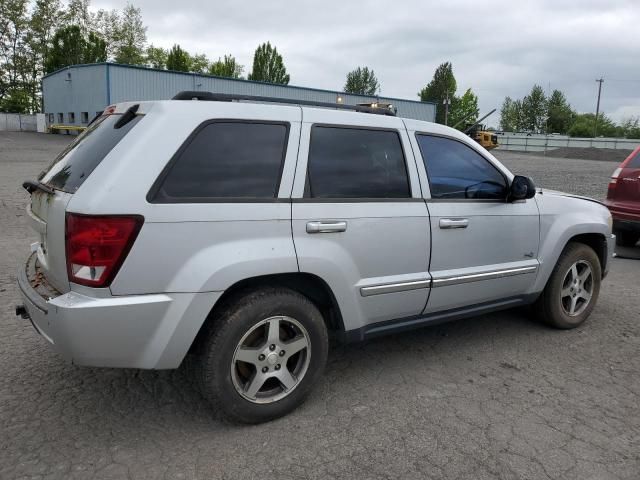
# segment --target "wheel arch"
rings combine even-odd
[[[599,224],[594,227],[586,225],[575,225],[573,229],[564,231],[564,234],[555,236],[548,235],[546,244],[543,244],[540,253],[540,257],[541,261],[539,274],[532,292],[542,292],[546,285],[556,264],[562,253],[570,243],[581,243],[586,245],[594,250],[600,262],[601,270],[604,274],[608,262],[607,253],[607,237]]]
[[[328,331],[339,336],[343,334],[345,329],[340,307],[333,292],[327,283],[317,275],[301,272],[292,272],[263,275],[246,278],[231,285],[216,302],[204,321],[193,342],[190,351],[198,345],[199,339],[205,335],[206,329],[214,323],[216,316],[238,297],[257,289],[268,287],[280,287],[287,288],[303,295],[316,305],[322,314]]]

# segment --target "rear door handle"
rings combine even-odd
[[[458,229],[467,228],[469,220],[465,218],[443,218],[439,220],[439,227],[442,229]]]
[[[342,232],[346,231],[347,227],[347,221],[311,221],[306,224],[306,233],[327,233]]]

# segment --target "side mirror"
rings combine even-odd
[[[536,193],[536,188],[533,180],[529,177],[524,176],[516,175],[513,180],[509,189],[508,201],[512,201],[529,199],[534,197]]]

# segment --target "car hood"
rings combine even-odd
[[[537,193],[540,195],[548,195],[564,197],[573,198],[589,201],[595,203],[606,206],[603,202],[597,200],[590,197],[572,194],[553,190],[539,188]]]

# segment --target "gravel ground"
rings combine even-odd
[[[608,161],[587,160],[560,158],[507,151],[494,150],[492,153],[514,173],[532,177],[537,187],[562,191],[570,193],[588,196],[600,200],[605,200],[608,182],[617,165]]]
[[[640,262],[615,259],[590,321],[573,331],[554,331],[529,320],[522,310],[503,312],[384,338],[359,345],[333,347],[325,377],[306,404],[287,417],[263,425],[247,427],[230,424],[208,406],[195,390],[183,369],[162,372],[79,368],[63,363],[25,321],[12,315],[18,296],[14,272],[34,238],[23,217],[28,195],[18,186],[21,180],[35,176],[67,140],[63,137],[0,133],[0,436],[0,479],[53,479],[382,478],[437,479],[639,479],[640,473],[640,310],[636,301],[640,292]],[[499,154],[516,172],[533,175],[539,185],[601,197],[612,165]]]

